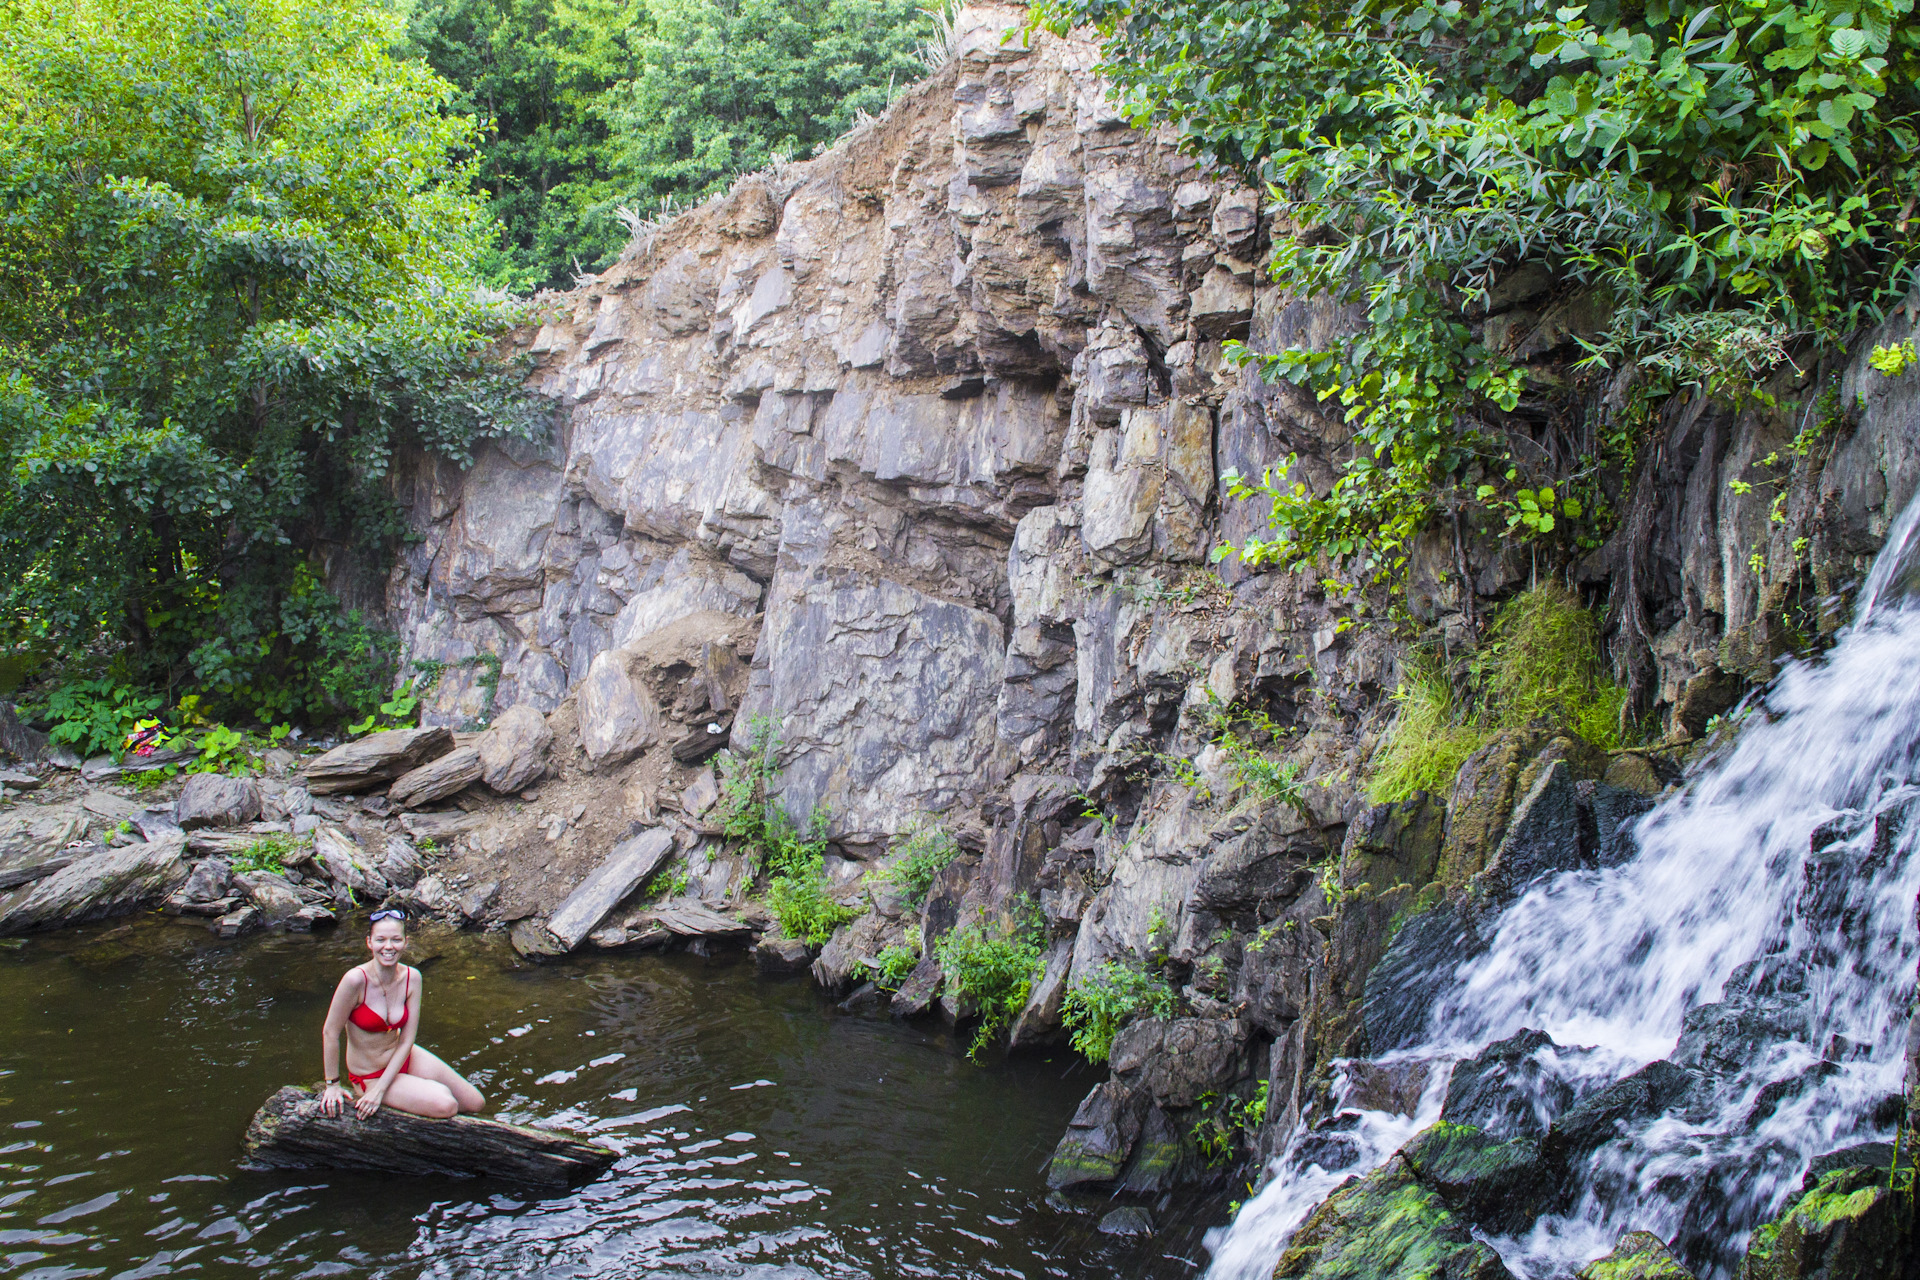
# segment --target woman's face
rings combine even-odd
[[[371,953],[380,964],[389,966],[396,963],[406,944],[406,938],[403,926],[398,921],[382,920],[374,924],[368,939],[368,946]]]

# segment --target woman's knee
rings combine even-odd
[[[451,1118],[459,1113],[460,1107],[453,1094],[443,1086],[433,1086],[431,1097],[422,1099],[428,1109],[425,1114],[433,1118]]]

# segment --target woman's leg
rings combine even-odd
[[[429,1118],[450,1118],[458,1113],[459,1107],[454,1095],[445,1085],[437,1081],[406,1073],[398,1073],[391,1081],[384,1097],[384,1104],[400,1111]],[[420,1052],[416,1049],[413,1065],[417,1065]]]
[[[456,1102],[460,1112],[479,1112],[485,1105],[484,1096],[465,1078],[430,1051],[416,1045],[402,1077],[411,1076],[435,1083],[445,1088]]]

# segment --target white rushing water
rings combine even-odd
[[[1920,498],[1898,520],[1859,598],[1857,622],[1821,661],[1790,664],[1749,711],[1736,743],[1637,823],[1635,857],[1616,867],[1560,873],[1534,885],[1501,916],[1488,949],[1458,966],[1450,991],[1433,1008],[1424,1045],[1390,1055],[1451,1064],[1527,1027],[1546,1031],[1561,1048],[1545,1051],[1545,1068],[1582,1095],[1676,1052],[1703,1077],[1685,1105],[1600,1148],[1585,1165],[1574,1205],[1538,1221],[1526,1237],[1489,1239],[1515,1274],[1530,1280],[1562,1277],[1609,1250],[1622,1231],[1642,1228],[1674,1242],[1705,1279],[1735,1269],[1751,1228],[1777,1213],[1797,1189],[1811,1157],[1859,1142],[1891,1139],[1916,967],[1915,905],[1920,870],[1920,609],[1911,597],[1920,571]],[[1272,1169],[1272,1181],[1210,1240],[1209,1280],[1267,1280],[1293,1229],[1344,1179],[1373,1169],[1440,1114],[1445,1088],[1429,1088],[1416,1117],[1342,1108],[1344,1071],[1334,1090],[1340,1168],[1323,1167],[1328,1144],[1308,1129],[1328,1118],[1308,1116]],[[1730,1041],[1701,1031],[1680,1044],[1691,1011],[1697,1023],[1739,1027]]]

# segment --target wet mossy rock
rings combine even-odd
[[[1502,1232],[1523,1232],[1555,1199],[1554,1183],[1541,1166],[1538,1140],[1529,1137],[1503,1140],[1473,1126],[1441,1122],[1420,1133],[1401,1153],[1423,1183],[1472,1224]]]
[[[1419,1179],[1405,1157],[1397,1155],[1372,1174],[1343,1186],[1306,1218],[1273,1271],[1274,1280],[1397,1280],[1419,1276],[1423,1280],[1512,1280],[1512,1275],[1491,1247],[1473,1237],[1469,1222]]]
[[[1911,1194],[1891,1189],[1887,1170],[1857,1167],[1829,1172],[1778,1219],[1754,1231],[1739,1280],[1894,1280],[1911,1275],[1920,1260],[1914,1248],[1914,1208]]]
[[[252,1118],[245,1136],[245,1168],[257,1170],[327,1168],[410,1176],[491,1177],[525,1186],[557,1190],[600,1175],[619,1157],[613,1150],[548,1131],[470,1116],[436,1119],[418,1117],[384,1107],[363,1121],[349,1107],[342,1116],[326,1117],[313,1091],[288,1085],[275,1092]]]
[[[1568,731],[1541,720],[1519,729],[1505,731],[1467,759],[1457,775],[1448,802],[1445,838],[1438,877],[1449,886],[1460,887],[1487,868],[1502,844],[1516,809],[1545,771],[1558,761],[1567,761],[1571,781],[1596,780],[1605,774],[1609,762],[1605,752]]]
[[[1622,1235],[1611,1253],[1588,1264],[1577,1273],[1576,1280],[1696,1280],[1692,1272],[1674,1258],[1660,1238],[1647,1231],[1629,1231]]]

